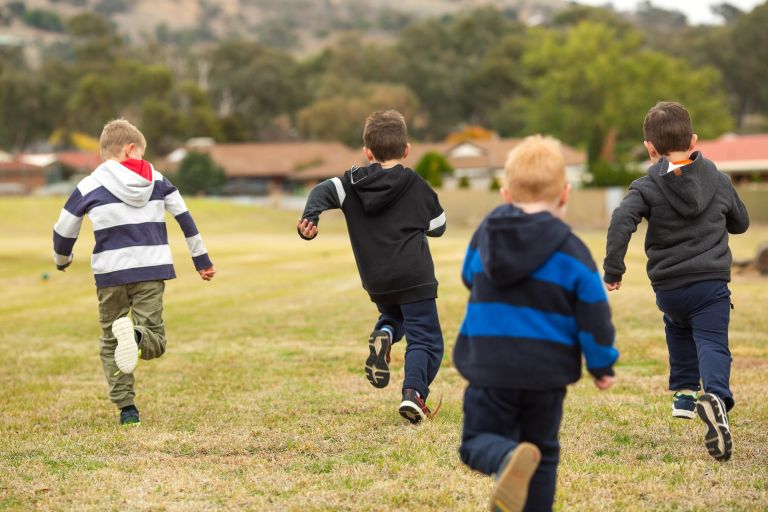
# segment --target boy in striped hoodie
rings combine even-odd
[[[462,279],[471,293],[454,352],[454,365],[469,382],[464,399],[464,423],[460,455],[466,465],[483,473],[498,475],[491,501],[491,510],[551,511],[554,500],[560,447],[558,437],[566,386],[581,378],[581,355],[599,390],[608,389],[614,382],[613,366],[618,357],[607,299],[599,273],[587,247],[562,220],[569,191],[562,154],[556,140],[530,136],[509,154],[501,193],[505,203],[489,213],[474,234],[463,264]]]
[[[166,348],[165,329],[162,317],[164,281],[175,277],[165,221],[165,210],[173,215],[184,233],[195,267],[203,280],[209,281],[215,276],[215,270],[196,226],[178,190],[148,162],[142,159],[147,141],[137,128],[123,118],[106,123],[100,138],[100,154],[105,161],[80,182],[67,201],[54,228],[54,259],[58,270],[64,271],[73,261],[73,247],[79,234],[84,215],[89,215],[94,231],[95,243],[91,263],[96,282],[100,322],[103,332],[100,338],[100,356],[109,388],[110,399],[120,410],[120,424],[139,424],[139,412],[134,403],[134,371],[139,357],[146,360],[162,356]]]

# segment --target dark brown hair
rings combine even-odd
[[[660,155],[667,155],[674,151],[685,151],[689,149],[692,138],[692,126],[690,117],[688,112],[682,104],[674,102],[663,101],[658,103],[648,111],[644,120],[643,128],[645,140],[651,142]]]
[[[397,110],[387,110],[385,111],[377,111],[369,115],[365,124],[363,136],[364,144],[373,154],[376,160],[380,162],[402,158],[406,150],[407,144],[407,130],[404,118]]]

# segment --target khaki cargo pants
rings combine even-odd
[[[134,404],[134,374],[124,374],[119,371],[113,358],[117,342],[112,332],[112,324],[117,318],[125,316],[130,313],[141,351],[141,359],[147,360],[161,357],[165,351],[166,344],[164,323],[162,317],[163,305],[164,281],[158,280],[101,288],[97,288],[97,295],[99,303],[99,316],[102,332],[100,339],[100,355],[104,371],[109,387],[109,398],[119,408]]]

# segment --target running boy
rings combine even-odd
[[[728,242],[728,233],[738,234],[746,231],[749,225],[748,213],[726,174],[717,171],[716,165],[694,149],[697,141],[687,110],[678,102],[658,102],[646,115],[643,126],[646,148],[652,163],[645,176],[634,181],[620,205],[613,213],[607,237],[607,252],[603,267],[608,290],[619,290],[625,269],[624,259],[631,236],[642,218],[649,220],[644,247],[648,258],[647,272],[655,292],[657,305],[663,313],[670,366],[669,389],[674,392],[672,411],[674,417],[693,418],[695,410],[708,427],[705,443],[710,455],[719,460],[729,460],[732,450],[732,438],[727,413],[735,404],[729,385],[731,356],[728,345],[728,328],[731,306],[729,289],[731,258]],[[705,393],[698,397],[701,380]]]
[[[178,190],[148,162],[142,159],[147,141],[137,128],[122,118],[106,123],[100,138],[100,154],[105,161],[80,182],[67,201],[54,228],[54,259],[58,269],[64,271],[73,261],[73,247],[79,234],[84,214],[88,215],[93,225],[95,240],[91,264],[96,283],[100,322],[103,332],[100,338],[100,355],[111,401],[120,409],[120,424],[140,424],[139,412],[134,403],[134,372],[138,357],[147,360],[162,356],[166,349],[165,329],[162,317],[164,281],[175,277],[165,222],[165,209],[174,216],[184,233],[194,264],[203,280],[210,281],[216,272],[193,220]]]
[[[454,350],[454,364],[469,383],[464,396],[464,423],[460,454],[463,462],[473,469],[497,477],[490,504],[491,511],[551,511],[554,500],[560,447],[558,437],[567,385],[581,378],[581,353],[598,389],[606,389],[614,383],[613,366],[618,357],[606,294],[589,250],[562,220],[570,189],[559,144],[553,139],[535,136],[527,138],[508,155],[501,194],[505,202],[485,218],[471,239],[462,270],[462,280],[471,292],[467,309]]]
[[[406,336],[405,371],[399,413],[412,423],[417,424],[432,414],[426,405],[430,385],[439,370],[443,353],[443,340],[436,307],[437,282],[426,236],[441,236],[446,228],[446,219],[436,194],[426,182],[401,162],[409,153],[405,120],[398,111],[376,111],[367,118],[364,130],[364,152],[370,163],[367,167],[354,167],[342,176],[322,182],[311,191],[297,229],[301,237],[309,241],[316,236],[320,213],[328,209],[339,208],[344,212],[353,251],[363,286],[378,309],[380,316],[369,338],[369,355],[365,364],[366,377],[375,388],[387,387],[390,377],[389,365],[391,345]]]

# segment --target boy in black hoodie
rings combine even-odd
[[[369,355],[365,364],[365,374],[373,387],[384,388],[389,382],[390,351],[392,344],[406,337],[405,370],[399,414],[415,425],[433,414],[426,405],[429,388],[440,366],[443,353],[443,340],[436,307],[437,282],[426,236],[441,236],[446,228],[445,215],[432,188],[414,172],[400,163],[409,153],[405,120],[398,111],[376,111],[367,118],[364,130],[364,152],[371,164],[363,168],[354,167],[343,175],[318,184],[310,194],[297,229],[302,239],[311,240],[316,236],[320,213],[329,209],[340,208],[345,216],[353,252],[364,288],[378,308],[380,316],[369,338]]]
[[[624,259],[631,236],[642,218],[649,220],[644,248],[648,258],[647,269],[665,325],[670,365],[669,389],[674,392],[672,412],[674,417],[693,418],[695,410],[708,427],[705,441],[709,454],[719,460],[729,460],[732,450],[732,439],[727,413],[735,404],[729,385],[731,357],[728,345],[728,328],[731,305],[727,283],[730,279],[731,255],[728,245],[728,233],[737,234],[745,232],[750,224],[747,211],[727,176],[699,152],[693,152],[698,136],[693,133],[689,114],[682,105],[672,102],[658,102],[647,114],[644,121],[645,145],[652,163],[645,176],[634,181],[620,205],[613,213],[608,233],[604,280],[609,291],[618,290],[625,270]],[[705,393],[698,397],[701,380]]]
[[[460,455],[465,464],[485,474],[498,475],[491,501],[491,511],[544,511],[553,509],[560,444],[558,438],[566,387],[581,377],[581,353],[585,356],[587,368],[599,389],[606,389],[614,383],[613,365],[618,357],[606,294],[595,264],[586,246],[562,220],[570,188],[559,144],[555,140],[536,136],[528,138],[509,154],[502,194],[505,203],[488,214],[471,239],[462,270],[462,281],[472,291],[454,351],[454,364],[469,383],[464,396],[464,425]]]

